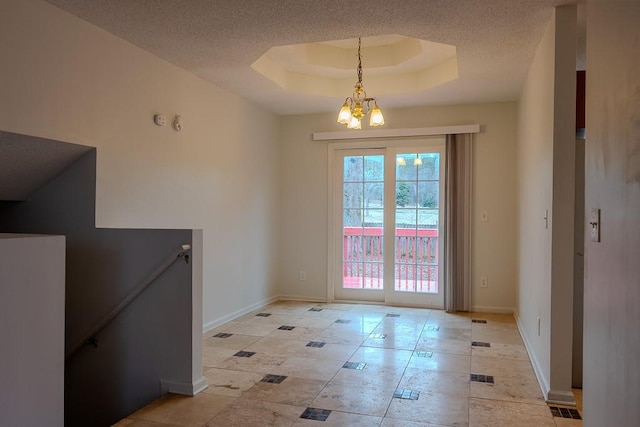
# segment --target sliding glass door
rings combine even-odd
[[[339,300],[369,301],[412,306],[443,307],[441,257],[443,253],[441,236],[442,222],[443,172],[441,166],[443,159],[443,146],[433,144],[426,147],[388,147],[371,150],[337,150],[335,162],[334,217],[338,219],[334,232],[334,296]]]

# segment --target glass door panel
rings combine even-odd
[[[441,242],[440,235],[441,217],[440,213],[441,179],[440,171],[441,155],[440,151],[411,151],[397,150],[395,154],[395,191],[394,268],[393,288],[387,291],[386,301],[414,305],[442,307],[443,297],[440,284],[440,264]]]
[[[340,286],[335,288],[336,297],[349,299],[382,301],[384,295],[380,292],[384,287],[384,157],[380,150],[370,150],[355,152],[350,150],[343,155],[341,164],[342,214],[341,240],[342,266],[339,280]]]

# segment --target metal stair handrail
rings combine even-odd
[[[170,266],[179,258],[184,258],[188,265],[189,259],[189,252],[192,246],[188,244],[184,244],[176,251],[154,270],[145,280],[141,282],[128,294],[126,298],[122,301],[108,313],[80,340],[65,353],[65,360],[68,360],[87,344],[92,344],[97,348],[97,341],[94,337],[101,331],[113,320],[134,300]]]

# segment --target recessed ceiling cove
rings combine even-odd
[[[363,72],[363,82],[368,92],[375,95],[412,93],[425,90],[458,78],[457,54],[455,46],[394,34],[362,38],[361,52]],[[358,38],[272,47],[251,65],[253,69],[272,81],[285,90],[290,92],[331,97],[343,97],[348,95],[357,79],[358,51]]]

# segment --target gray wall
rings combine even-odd
[[[640,54],[640,32],[638,24],[640,20],[640,1],[616,1],[600,2],[590,1],[587,6],[587,82],[586,189],[585,208],[588,215],[591,208],[601,208],[601,242],[591,242],[587,231],[585,242],[584,351],[584,427],[616,426],[625,427],[640,426],[640,293]]]
[[[0,357],[0,425],[32,427],[49,426],[63,426],[64,420],[64,324],[65,237],[61,236],[28,236],[0,234],[0,335],[2,339]]]
[[[26,202],[0,202],[0,231],[67,235],[66,326],[66,348],[71,347],[142,280],[184,243],[191,244],[192,230],[136,230],[98,229],[94,227],[95,203],[96,151],[92,150],[67,170],[36,193]],[[129,414],[160,395],[160,379],[187,384],[192,383],[192,322],[191,265],[178,260],[98,336],[99,344],[97,350],[88,345],[67,362],[65,376],[65,424],[70,426],[108,425]]]

